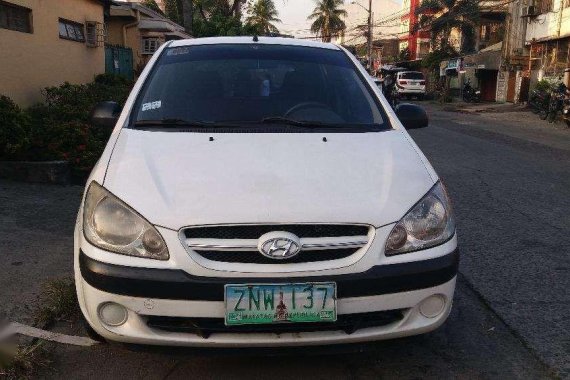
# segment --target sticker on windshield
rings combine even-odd
[[[160,101],[156,101],[145,103],[142,106],[142,111],[152,110],[157,109],[161,107],[161,101],[159,100]]]
[[[180,47],[178,48],[172,48],[167,51],[167,55],[169,56],[185,54],[188,54],[190,50],[188,47]]]

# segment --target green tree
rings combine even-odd
[[[311,27],[311,32],[320,34],[320,35],[323,42],[330,42],[332,38],[340,35],[340,33],[346,29],[346,25],[342,18],[347,16],[347,12],[341,8],[343,5],[343,0],[317,0],[316,5],[312,13],[308,16],[307,20],[313,20]]]
[[[272,23],[281,21],[278,17],[278,12],[274,3],[273,0],[257,0],[248,7],[248,16],[246,20],[248,27],[257,34],[262,34],[279,33],[278,28]]]
[[[241,18],[245,0],[165,0],[165,15],[171,20],[185,27],[186,31],[194,37],[221,36],[241,35],[245,33],[243,24]]]
[[[160,14],[164,15],[164,13],[160,8],[156,2],[155,0],[144,0],[141,4],[154,11]]]
[[[453,30],[458,30],[461,34],[461,53],[466,53],[474,51],[475,46],[475,36],[480,14],[479,0],[423,0],[420,6],[416,9],[416,13],[419,17],[418,24],[414,26],[414,30],[429,30],[434,49],[444,48],[450,44],[450,37]]]
[[[183,25],[183,15],[182,0],[164,0],[165,8],[165,16],[176,23]]]

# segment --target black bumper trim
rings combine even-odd
[[[224,285],[228,283],[277,283],[333,281],[337,283],[337,298],[343,298],[368,296],[402,292],[433,287],[448,282],[457,274],[460,253],[456,250],[442,257],[419,261],[397,264],[374,266],[365,272],[352,274],[278,278],[256,278],[249,277],[229,278],[194,276],[180,270],[129,267],[105,263],[95,260],[80,252],[79,260],[81,273],[86,282],[95,288],[109,293],[137,297],[179,300],[224,301]]]

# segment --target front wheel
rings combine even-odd
[[[566,124],[566,126],[570,128],[570,119],[567,118],[565,119],[564,120]]]
[[[554,123],[556,119],[557,113],[556,109],[548,113],[547,121],[551,123]]]
[[[542,120],[546,120],[548,116],[548,111],[544,109],[540,109],[539,114],[539,118]]]

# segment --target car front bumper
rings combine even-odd
[[[316,325],[306,324],[293,326],[284,324],[266,326],[262,329],[245,326],[229,328],[223,325],[224,312],[223,287],[225,283],[259,283],[261,278],[215,278],[190,275],[182,270],[137,268],[99,262],[80,251],[77,265],[76,278],[79,302],[86,319],[96,332],[110,340],[137,344],[218,347],[243,347],[319,345],[353,343],[401,337],[429,332],[442,324],[450,313],[454,293],[459,256],[457,250],[440,257],[415,262],[375,266],[362,273],[291,278],[264,278],[262,282],[273,283],[332,281],[337,283],[337,304],[338,322]],[[128,317],[121,326],[108,326],[100,321],[99,306],[109,302],[120,304],[127,309]],[[434,302],[440,306],[433,309]]]

